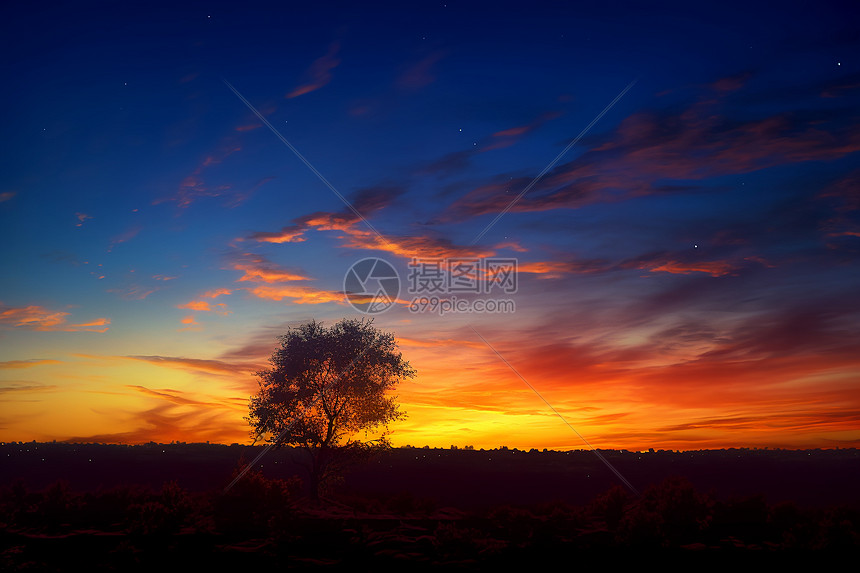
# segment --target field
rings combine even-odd
[[[338,565],[373,566],[406,562],[411,566],[477,568],[502,564],[548,562],[576,551],[631,559],[649,552],[671,560],[697,559],[708,553],[719,559],[817,559],[860,548],[860,453],[856,450],[726,450],[687,452],[647,452],[603,451],[604,455],[641,493],[626,491],[592,451],[532,452],[502,449],[484,451],[399,448],[355,468],[316,505],[306,499],[297,450],[271,451],[228,492],[223,489],[240,466],[261,448],[199,444],[129,446],[15,443],[0,447],[4,461],[0,482],[3,570],[65,570],[77,564],[92,570],[146,570],[166,560],[182,565],[217,568],[262,565],[321,568]]]

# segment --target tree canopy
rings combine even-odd
[[[291,329],[279,338],[280,344],[270,358],[271,368],[258,372],[259,392],[250,399],[248,419],[255,441],[262,439],[277,446],[291,445],[305,448],[310,455],[311,494],[315,497],[338,460],[346,459],[348,454],[389,447],[388,424],[404,416],[393,392],[399,382],[416,374],[398,350],[394,335],[375,328],[370,320],[345,319],[328,327],[314,320]]]

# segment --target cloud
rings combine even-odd
[[[731,92],[739,90],[756,74],[752,71],[748,70],[733,75],[722,78],[710,84],[710,88],[718,92]]]
[[[225,206],[228,208],[236,208],[247,200],[263,186],[267,183],[274,180],[275,176],[269,176],[261,179],[245,191],[243,191],[236,189],[225,202]]]
[[[290,298],[293,304],[321,304],[329,302],[344,303],[344,294],[339,291],[331,291],[309,286],[288,284],[299,281],[308,281],[312,279],[299,271],[295,271],[279,267],[261,255],[250,253],[246,253],[234,258],[230,263],[231,268],[242,271],[243,275],[236,281],[240,283],[256,283],[257,286],[242,288],[247,292],[258,298],[277,301]]]
[[[93,219],[93,217],[84,213],[75,213],[75,215],[79,222],[76,225],[76,227],[82,227],[84,223],[88,220]]]
[[[860,88],[860,73],[847,76],[829,82],[821,88],[820,95],[823,98],[835,98],[854,95]]]
[[[282,268],[269,261],[263,256],[250,253],[245,253],[231,262],[231,267],[235,270],[242,271],[243,275],[237,280],[240,282],[275,283],[291,281],[300,281],[311,280],[299,271],[294,271]]]
[[[431,84],[436,80],[435,67],[438,62],[444,57],[445,53],[440,51],[428,55],[404,71],[397,80],[397,85],[402,88],[409,89],[416,89],[424,87]]]
[[[345,296],[343,292],[323,290],[305,286],[275,285],[271,286],[265,285],[263,286],[251,287],[245,290],[259,298],[278,301],[288,298],[295,304],[321,304],[331,302],[344,303]]]
[[[339,49],[339,43],[335,42],[330,45],[328,53],[314,61],[310,68],[306,73],[307,81],[287,94],[285,98],[294,98],[317,90],[328,84],[332,78],[332,70],[338,66],[340,62],[337,56]]]
[[[113,237],[108,248],[108,252],[111,252],[116,245],[126,242],[132,239],[138,235],[143,228],[139,225],[134,225],[118,235]]]
[[[2,192],[4,193],[0,193],[0,203],[2,203],[10,200],[15,197],[17,193],[15,192]]]
[[[537,129],[547,122],[560,116],[560,112],[550,112],[542,115],[538,118],[530,123],[498,131],[492,134],[492,141],[484,145],[480,149],[482,152],[509,147],[513,145],[523,136]]]
[[[216,290],[209,291],[201,295],[202,297],[207,298],[211,298],[213,299],[222,296],[231,295],[231,290],[223,288],[215,289]]]
[[[513,211],[524,212],[580,207],[598,202],[614,202],[665,191],[667,180],[696,181],[714,177],[751,172],[771,167],[811,161],[835,160],[860,150],[860,130],[851,116],[827,110],[784,112],[767,116],[738,118],[722,113],[722,99],[706,99],[678,108],[634,113],[606,136],[592,138],[592,148],[575,159],[555,167],[526,195],[511,207]],[[441,220],[458,220],[501,211],[535,178],[528,175],[513,179],[506,175],[499,175],[477,186],[449,207]]]
[[[176,308],[182,309],[186,309],[200,311],[211,311],[212,309],[207,301],[191,301],[190,302],[182,304],[176,306]]]
[[[736,275],[752,266],[761,266],[769,268],[775,267],[761,256],[747,256],[737,260],[700,260],[688,251],[682,253],[655,253],[643,255],[634,259],[625,261],[619,264],[617,268],[635,268],[657,273],[662,272],[673,274],[685,274],[700,273],[707,274],[713,277],[720,277]],[[705,249],[701,249],[702,253],[704,256]]]
[[[186,397],[184,392],[173,389],[161,389],[155,390],[139,385],[127,385],[126,387],[137,391],[148,396],[157,398],[180,405],[206,406],[218,408],[223,408],[224,404],[220,402],[203,401]]]
[[[338,213],[318,212],[295,219],[294,224],[283,227],[279,232],[255,232],[244,238],[237,239],[237,241],[249,240],[250,241],[272,243],[302,242],[306,240],[305,233],[308,229],[325,230],[347,230],[361,219],[351,210],[346,208]],[[406,191],[402,187],[390,186],[374,186],[360,189],[350,197],[349,202],[363,216],[368,217],[392,204],[395,200]]]
[[[493,251],[479,247],[458,245],[445,237],[425,235],[399,236],[387,234],[381,237],[367,228],[363,221],[350,210],[345,208],[337,212],[318,212],[295,219],[293,225],[285,227],[278,233],[252,233],[244,240],[253,240],[259,242],[277,242],[277,236],[301,237],[305,238],[308,230],[327,231],[339,231],[343,233],[340,237],[345,248],[382,251],[406,258],[478,257],[492,255]],[[404,191],[401,187],[378,186],[362,189],[353,196],[351,202],[358,212],[367,217],[382,210],[393,203]],[[240,270],[246,270],[240,267],[234,267]],[[255,280],[250,278],[244,280]]]
[[[64,441],[74,443],[108,443],[139,444],[154,441],[161,443],[167,443],[172,441],[207,440],[216,443],[247,442],[249,437],[241,418],[241,414],[227,404],[220,408],[201,407],[194,404],[180,404],[175,401],[166,400],[155,407],[140,411],[122,414],[120,419],[111,419],[110,426],[132,426],[134,429],[118,432],[71,436]]]
[[[14,307],[0,304],[0,326],[29,329],[37,331],[55,331],[68,332],[85,331],[102,333],[107,331],[111,320],[107,318],[101,318],[91,322],[79,324],[67,324],[67,318],[71,313],[60,311],[52,311],[38,305],[33,305],[21,307]],[[101,326],[105,328],[96,328]]]
[[[52,385],[45,385],[37,383],[31,383],[14,383],[8,386],[0,386],[0,395],[5,394],[19,393],[48,392],[56,390],[58,386]]]
[[[245,375],[256,371],[256,365],[243,363],[233,363],[219,360],[199,359],[179,357],[152,355],[130,355],[117,357],[118,358],[147,362],[154,365],[193,372],[218,375]]]
[[[154,200],[152,204],[156,205],[165,202],[175,202],[178,208],[185,209],[201,198],[215,198],[227,195],[235,195],[232,186],[228,184],[212,185],[206,183],[203,176],[209,169],[220,164],[233,154],[241,151],[241,145],[229,139],[220,145],[215,152],[204,157],[192,173],[184,178],[175,193],[171,196]],[[233,197],[234,203],[243,201],[246,196],[239,194],[239,198]],[[265,182],[261,181],[257,186]]]
[[[4,361],[0,362],[0,369],[17,369],[28,368],[41,365],[52,364],[59,364],[63,361],[48,359],[31,359],[27,360],[20,360]]]
[[[256,232],[247,237],[247,240],[259,242],[265,242],[279,244],[293,242],[304,242],[306,239],[303,235],[306,229],[298,225],[290,225],[283,227],[280,231],[274,232]]]
[[[73,325],[71,326],[78,327],[85,327],[106,326],[111,323],[111,320],[107,318],[100,318],[90,322],[81,324]]]
[[[120,289],[109,289],[106,291],[118,295],[126,300],[142,300],[158,290],[157,288],[147,289],[136,284],[133,284]]]
[[[542,278],[559,278],[565,274],[578,273],[593,273],[610,269],[606,262],[599,260],[586,260],[584,261],[548,261],[526,262],[519,262],[517,266],[517,272],[522,273],[535,274]]]

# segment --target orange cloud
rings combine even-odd
[[[28,360],[16,360],[0,362],[0,369],[17,369],[28,368],[41,365],[50,364],[60,364],[62,361],[47,359],[30,359]]]
[[[16,192],[2,192],[4,193],[0,193],[0,203],[8,201],[12,199],[12,198],[16,196]]]
[[[327,54],[314,61],[307,73],[308,79],[306,83],[299,86],[285,96],[288,98],[294,98],[311,92],[320,89],[331,81],[332,77],[331,71],[340,64],[340,60],[336,57],[339,50],[339,44],[336,42],[331,45]]]
[[[128,356],[122,356],[117,358],[141,361],[160,366],[182,370],[221,375],[245,375],[256,371],[258,365],[243,363],[233,363],[217,360],[152,355],[148,356],[144,355],[132,355]]]
[[[295,225],[282,228],[280,232],[257,232],[248,237],[249,240],[279,244],[293,242],[303,242],[307,239],[303,236],[305,229]],[[240,238],[239,240],[245,240]]]
[[[650,270],[652,272],[666,272],[674,274],[688,274],[696,272],[709,274],[714,277],[718,277],[733,274],[737,271],[737,267],[726,261],[716,261],[692,263],[685,263],[677,261],[669,261],[655,266],[649,266],[644,264],[638,268]]]
[[[536,120],[531,123],[499,131],[492,134],[495,141],[481,147],[481,151],[486,151],[508,147],[516,143],[518,139],[524,135],[533,131],[549,120],[559,117],[562,114],[555,112],[544,114]]]
[[[67,318],[71,313],[60,311],[51,311],[39,305],[32,305],[24,307],[14,307],[6,306],[0,303],[0,326],[8,326],[24,328],[40,331],[62,331],[69,332],[80,331],[105,332],[109,329],[104,325],[110,324],[110,319],[102,318],[90,323],[76,324],[67,324]],[[105,326],[103,329],[91,328],[95,326]]]
[[[181,404],[174,400],[166,400],[167,403],[161,403],[150,409],[124,414],[122,419],[111,421],[110,426],[115,427],[132,426],[133,429],[118,432],[80,435],[73,435],[64,441],[76,443],[111,443],[134,444],[147,443],[151,441],[166,443],[173,441],[208,440],[215,443],[249,442],[248,432],[242,425],[241,415],[233,409],[225,407],[219,411],[193,404]]]
[[[542,278],[559,278],[565,274],[577,272],[582,273],[594,272],[600,269],[588,263],[574,263],[563,261],[543,261],[539,262],[524,263],[520,262],[517,266],[517,273],[524,273],[535,274]]]
[[[270,262],[262,256],[246,253],[238,260],[233,262],[232,269],[243,271],[244,275],[237,280],[241,282],[253,282],[274,283],[288,281],[296,281],[309,280],[307,276],[281,268]]]
[[[518,252],[527,252],[528,250],[527,248],[523,247],[518,243],[514,241],[508,241],[500,243],[494,247],[497,250],[509,249]]]
[[[180,320],[182,324],[194,325],[198,324],[195,319],[193,315],[189,315],[189,316],[184,317]]]
[[[200,296],[206,298],[216,298],[223,295],[231,295],[231,291],[228,289],[222,288],[220,289],[216,289],[212,291],[209,291]]]
[[[210,311],[212,310],[208,302],[204,301],[191,301],[184,304],[179,305],[175,308],[184,309],[194,310],[201,311]]]
[[[285,298],[290,298],[292,303],[299,304],[319,304],[331,302],[343,303],[345,299],[344,292],[322,290],[311,287],[280,285],[278,286],[260,286],[247,289],[250,293],[259,298],[279,301]]]

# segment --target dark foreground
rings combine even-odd
[[[253,449],[201,445],[124,448],[92,445],[10,444],[0,446],[0,570],[149,570],[161,566],[224,569],[267,567],[304,568],[406,566],[414,568],[507,568],[557,561],[576,567],[591,558],[613,561],[652,559],[691,562],[727,560],[798,565],[802,559],[821,560],[860,550],[860,504],[857,497],[860,458],[856,450],[796,452],[735,451],[647,454],[615,453],[609,458],[642,493],[638,496],[612,484],[609,473],[592,453],[482,452],[439,450],[398,450],[355,471],[319,505],[308,503],[291,452],[274,452],[227,493],[223,492],[242,455],[250,460]],[[588,500],[573,490],[589,485]],[[175,477],[154,485],[155,479],[171,472]],[[708,476],[721,487],[705,487]]]

